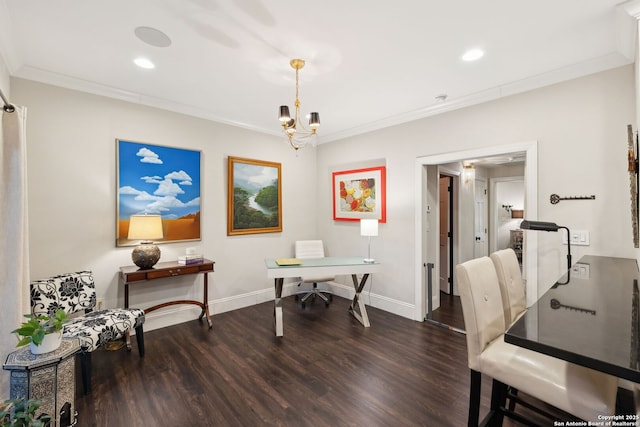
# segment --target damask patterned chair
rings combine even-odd
[[[69,314],[70,319],[63,327],[63,337],[76,338],[80,339],[81,349],[80,358],[82,379],[85,395],[91,392],[91,353],[109,342],[121,339],[127,340],[130,330],[135,329],[138,348],[140,356],[144,356],[143,324],[145,320],[144,310],[138,309],[112,309],[93,311],[97,301],[93,276],[91,271],[80,271],[51,277],[47,279],[32,281],[30,285],[32,315],[53,315],[58,309],[62,309]],[[130,350],[129,342],[126,349]]]

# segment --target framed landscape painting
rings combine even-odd
[[[122,140],[117,139],[117,246],[131,246],[139,244],[139,240],[128,240],[129,222],[131,215],[150,214],[162,216],[164,238],[158,242],[171,242],[197,240],[201,240],[201,152]]]
[[[227,235],[235,235],[278,232],[282,232],[281,197],[281,163],[276,163],[228,156],[228,208]]]
[[[358,221],[362,219],[377,219],[382,223],[386,223],[386,171],[385,166],[337,172],[333,172],[333,220]]]

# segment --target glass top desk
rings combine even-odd
[[[275,259],[266,259],[267,277],[275,279],[275,303],[274,310],[275,332],[276,336],[283,336],[282,293],[284,278],[294,278],[303,276],[342,275],[351,275],[355,291],[355,295],[349,309],[350,313],[365,327],[370,326],[364,302],[360,295],[370,274],[380,271],[380,263],[365,263],[362,257],[326,257],[314,259],[301,259],[302,264],[282,266],[278,265]],[[358,282],[357,274],[362,274],[362,279]]]
[[[639,345],[638,333],[640,326],[638,312],[638,268],[635,259],[616,258],[599,256],[584,256],[573,269],[566,285],[567,275],[544,294],[505,334],[505,341],[526,348],[635,382],[640,384]]]

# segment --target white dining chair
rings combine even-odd
[[[505,320],[503,302],[495,266],[489,257],[481,257],[456,266],[456,278],[459,287],[465,325],[469,366],[471,375],[468,426],[477,426],[479,422],[481,379],[483,374],[493,379],[491,409],[500,420],[505,415],[520,421],[525,421],[520,414],[505,409],[507,387],[511,386],[528,395],[584,420],[596,420],[603,415],[614,415],[618,381],[615,377],[504,342]]]

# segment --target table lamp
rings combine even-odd
[[[163,238],[162,220],[160,215],[132,215],[130,218],[128,235],[128,239],[135,240],[141,240],[141,243],[135,247],[132,253],[132,261],[141,269],[150,269],[157,263],[160,258],[161,252],[157,245],[152,242],[154,240]]]
[[[368,257],[363,260],[366,263],[374,263],[375,260],[371,258],[370,251],[371,236],[378,236],[378,219],[360,219],[361,231],[361,236],[368,236],[369,240],[368,241]]]
[[[567,243],[568,247],[567,260],[567,267],[570,272],[571,266],[571,251],[570,246],[571,236],[569,228],[565,226],[560,226],[556,224],[551,222],[535,221],[531,221],[524,219],[520,224],[520,229],[527,230],[556,232],[560,229],[565,229],[567,232]]]

